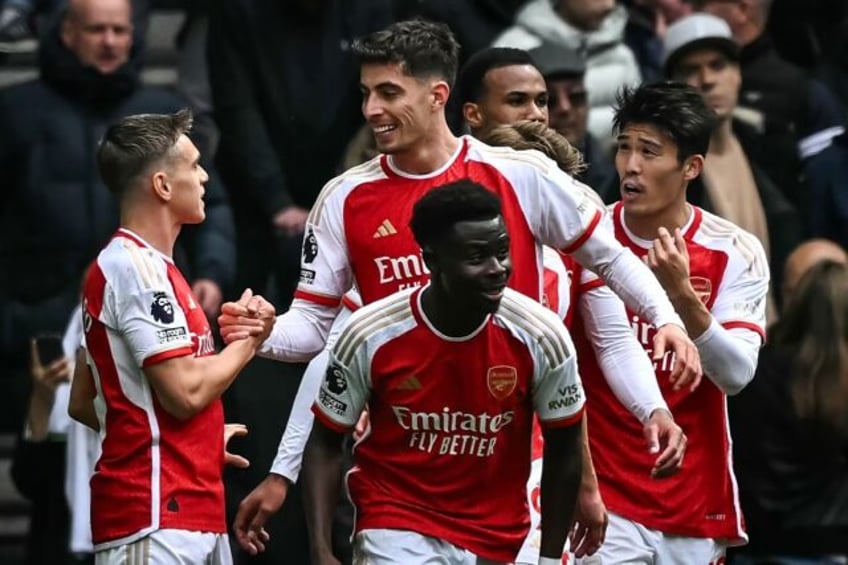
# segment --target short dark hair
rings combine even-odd
[[[394,23],[380,31],[374,32],[353,42],[352,51],[360,64],[400,64],[405,74],[420,79],[436,76],[443,79],[452,87],[455,81],[458,64],[459,44],[447,25],[419,19],[413,19]]]
[[[506,47],[487,47],[473,54],[465,63],[459,72],[455,93],[457,100],[460,104],[479,101],[485,93],[485,76],[491,70],[514,65],[525,65],[536,66],[529,52],[521,49]]]
[[[139,114],[126,117],[108,128],[98,147],[97,159],[100,175],[104,183],[111,192],[120,196],[144,173],[153,165],[164,158],[170,157],[175,146],[181,136],[190,132],[194,120],[190,109],[183,109],[171,114]]]
[[[465,178],[433,189],[418,200],[414,206],[410,227],[417,242],[423,248],[433,245],[445,237],[450,230],[456,223],[467,221],[487,220],[501,216],[501,202],[496,194],[470,179]]]
[[[662,81],[635,87],[625,87],[619,92],[613,122],[613,130],[620,134],[628,125],[635,124],[652,125],[671,138],[678,147],[678,161],[682,162],[689,157],[696,154],[705,155],[708,150],[711,136],[717,124],[716,114],[706,103],[702,94],[692,87],[683,83],[670,81]]]

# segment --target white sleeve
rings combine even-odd
[[[65,492],[70,512],[70,550],[75,553],[93,553],[93,546],[90,519],[90,480],[94,472],[95,465],[100,453],[100,440],[96,432],[74,420],[70,426],[68,433],[66,447]]]
[[[541,312],[552,319],[539,323],[553,329],[558,333],[551,335],[547,334],[540,339],[557,341],[546,344],[537,342],[533,352],[535,363],[532,397],[533,406],[543,427],[558,427],[571,425],[579,421],[585,402],[585,395],[577,369],[577,358],[574,352],[574,346],[564,325],[552,312],[545,311]],[[556,356],[550,352],[564,352],[562,356]]]
[[[658,408],[669,410],[660,390],[652,363],[647,353],[636,338],[628,322],[625,306],[620,299],[605,286],[599,286],[580,294],[579,306],[586,333],[592,345],[605,379],[618,400],[643,424],[648,420],[652,412]]]
[[[313,425],[314,417],[311,408],[320,388],[323,377],[326,371],[331,349],[346,324],[351,312],[347,308],[343,308],[333,324],[326,348],[311,360],[304,373],[296,396],[293,403],[285,431],[280,441],[276,457],[269,472],[285,477],[293,483],[297,481],[301,469],[304,450]]]
[[[327,426],[341,432],[347,432],[355,425],[368,401],[371,392],[370,371],[370,360],[368,359],[367,342],[358,338],[354,317],[341,334],[337,343],[330,354],[326,371],[312,408],[313,413]],[[345,365],[336,357],[339,349],[349,349],[350,343],[359,343],[349,357],[349,365]]]
[[[278,317],[269,337],[264,341],[258,352],[259,356],[285,362],[301,362],[308,361],[322,351],[328,338],[331,328],[339,310],[339,306],[329,306],[310,300],[295,298],[288,311]]]
[[[739,327],[727,329],[718,324],[714,318],[708,329],[694,341],[699,351],[704,374],[727,395],[736,395],[753,379],[762,342],[760,334],[747,328]]]
[[[734,254],[730,255],[727,270],[727,278],[723,281],[711,310],[713,320],[710,326],[695,342],[698,347],[705,375],[727,394],[732,395],[742,390],[753,377],[760,348],[765,339],[766,309],[769,280],[768,262],[763,247],[753,235],[742,232],[735,241]]]
[[[634,254],[617,241],[611,229],[600,227],[579,247],[571,253],[583,266],[597,274],[623,301],[632,310],[658,328],[670,323],[675,324],[683,328],[684,324],[675,311],[664,289],[648,267]]]
[[[142,252],[138,254],[123,276],[116,277],[117,285],[114,289],[115,311],[112,315],[115,325],[114,329],[121,334],[139,367],[152,364],[168,358],[192,354],[193,348],[191,334],[185,315],[175,296],[173,287],[167,277],[164,260],[156,258],[152,259]],[[108,301],[104,301],[104,311],[108,306]]]

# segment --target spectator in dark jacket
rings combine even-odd
[[[52,24],[40,43],[39,78],[0,91],[0,166],[4,187],[0,194],[0,290],[0,362],[3,394],[1,412],[4,431],[19,431],[23,424],[29,385],[30,337],[42,333],[62,333],[79,298],[79,282],[85,269],[119,224],[117,203],[98,177],[95,154],[99,139],[109,124],[127,115],[151,112],[173,112],[186,104],[167,90],[142,86],[139,81],[138,51],[133,50],[129,0],[71,0],[66,11]],[[207,184],[205,222],[181,235],[181,260],[207,315],[217,313],[224,288],[230,283],[235,263],[231,217],[223,189],[213,181]],[[38,553],[53,548],[40,535],[62,540],[67,547],[67,537],[54,525],[33,523],[30,563],[58,563],[49,555]],[[62,453],[65,448],[22,440],[17,451],[38,450]],[[56,469],[64,469],[61,461],[46,462],[38,457],[25,457]],[[16,474],[24,478],[34,476],[25,470]]]

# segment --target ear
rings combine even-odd
[[[440,271],[439,266],[436,254],[431,246],[425,246],[422,250],[422,258],[428,270],[430,271],[431,275]]]
[[[483,125],[484,120],[478,104],[471,102],[467,102],[462,106],[463,118],[470,129],[475,130],[481,128]]]
[[[433,83],[431,90],[431,102],[433,110],[444,110],[448,101],[450,93],[450,86],[444,81],[437,81]]]
[[[159,171],[152,175],[151,179],[152,187],[154,195],[164,202],[168,202],[172,199],[173,195],[170,184],[169,184],[166,173]]]
[[[72,47],[72,26],[75,25],[71,23],[71,15],[66,13],[62,19],[60,30],[60,37],[63,44],[66,48],[71,49]]]
[[[702,173],[704,164],[704,155],[693,155],[686,159],[684,163],[684,178],[687,183],[694,181]]]

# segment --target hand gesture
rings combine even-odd
[[[689,276],[689,257],[687,245],[679,228],[675,229],[673,238],[666,228],[662,227],[658,231],[658,237],[653,242],[653,246],[643,260],[653,272],[667,293],[672,296],[681,294],[691,287]]]
[[[653,411],[648,422],[644,428],[644,433],[650,454],[659,454],[651,471],[652,478],[661,478],[669,476],[677,472],[681,469],[687,441],[682,429],[674,421],[670,413],[662,408]]]
[[[270,537],[264,527],[269,517],[276,513],[282,506],[286,498],[289,486],[288,480],[280,475],[270,474],[239,504],[233,527],[238,542],[244,550],[253,555],[263,552]]]
[[[237,468],[247,468],[250,464],[248,460],[242,456],[232,453],[227,450],[228,443],[232,437],[247,435],[248,431],[247,427],[242,424],[224,424],[224,445],[225,465],[231,465]]]
[[[52,362],[46,366],[42,364],[35,339],[30,339],[30,371],[33,382],[33,394],[40,397],[52,399],[58,385],[70,381],[72,374],[72,369],[71,360],[64,356]]]
[[[581,486],[578,495],[578,501],[574,527],[569,537],[571,549],[578,559],[595,553],[603,543],[609,521],[607,512],[596,483],[592,488]]]
[[[254,336],[264,341],[272,329],[275,316],[275,307],[260,295],[253,296],[252,290],[248,288],[243,293],[237,302],[225,302],[221,308],[221,314],[218,319],[221,335],[226,344],[242,339]]]

